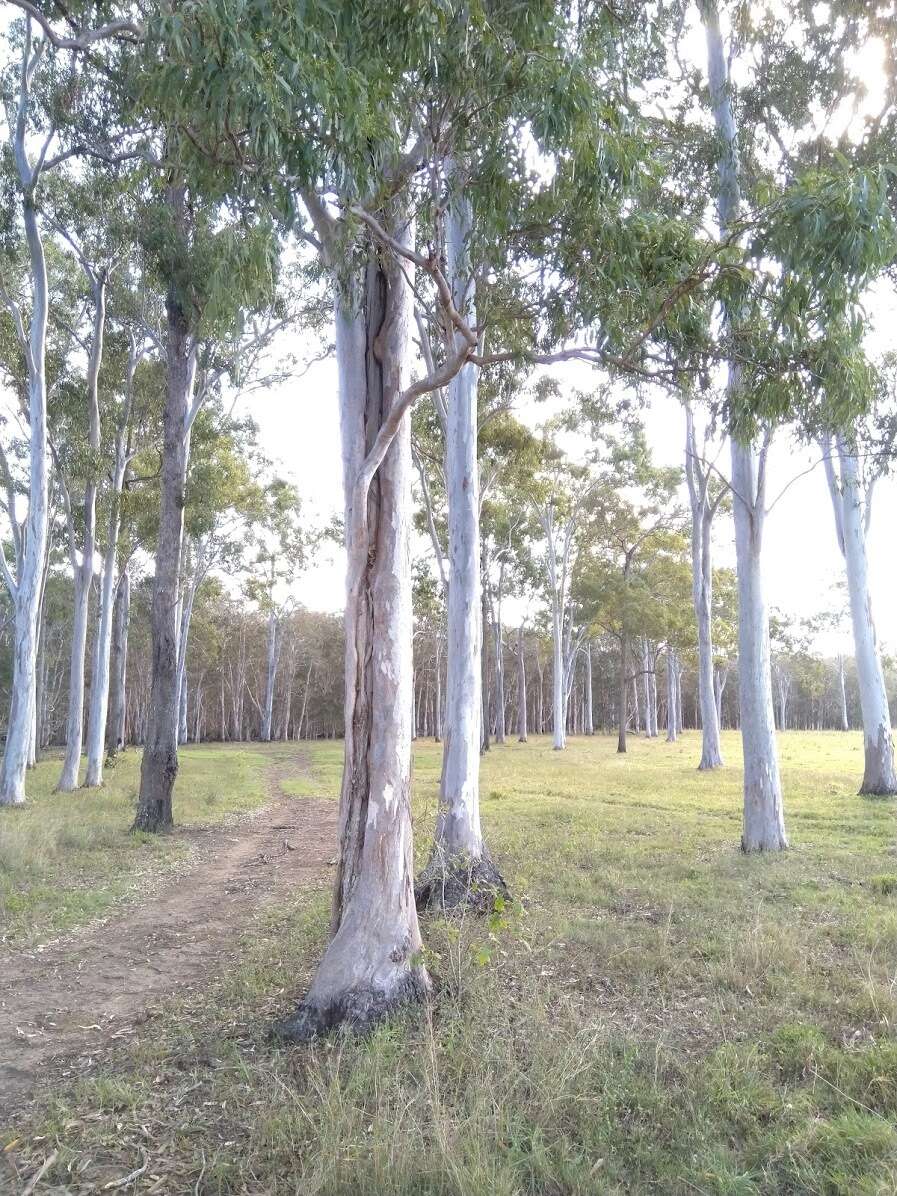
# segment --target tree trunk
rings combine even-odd
[[[678,736],[677,695],[675,653],[668,646],[666,656],[667,710],[667,742],[677,742]]]
[[[336,335],[346,508],[345,519],[348,564],[345,683],[345,754],[340,813],[340,853],[335,882],[331,939],[302,1004],[279,1029],[283,1037],[305,1041],[343,1022],[363,1030],[401,1005],[426,998],[430,983],[421,960],[421,941],[414,898],[411,813],[412,590],[410,537],[412,520],[410,415],[406,413],[368,490],[361,482],[366,455],[408,380],[412,322],[411,291],[397,263],[377,256],[367,266],[363,295],[355,300],[338,284]],[[412,231],[383,215],[397,237],[412,239]]]
[[[278,619],[274,610],[269,613],[268,621],[267,640],[266,687],[261,730],[261,739],[267,743],[272,739],[272,727],[276,674],[279,656],[280,642]]]
[[[493,904],[490,894],[503,884],[484,843],[480,819],[479,788],[480,753],[489,747],[488,719],[483,707],[485,695],[484,677],[485,593],[481,583],[479,478],[477,457],[478,419],[477,395],[478,367],[468,364],[451,380],[446,408],[445,472],[448,507],[447,679],[443,760],[434,849],[416,888],[418,904],[442,906]],[[473,285],[470,278],[468,248],[473,216],[468,201],[459,193],[450,202],[447,225],[447,265],[455,299],[470,323],[475,321]],[[497,627],[496,642],[500,646],[500,631]]]
[[[125,722],[127,683],[127,664],[130,605],[130,572],[126,565],[119,580],[113,612],[113,628],[111,654],[109,713],[107,723],[107,755],[112,758],[125,747]]]
[[[779,850],[787,847],[773,713],[768,616],[762,582],[761,550],[763,517],[763,497],[758,498],[758,463],[753,447],[732,440],[732,475],[734,496],[738,598],[739,697],[744,758],[744,821],[742,847],[745,852]]]
[[[865,765],[860,793],[866,795],[891,795],[897,792],[891,719],[873,616],[868,575],[866,533],[869,511],[864,509],[871,496],[863,496],[856,455],[840,437],[836,444],[841,479],[836,478],[830,445],[824,446],[824,459],[834,511],[839,544],[844,558],[850,606],[857,676],[864,735]]]
[[[711,530],[715,507],[711,507],[708,492],[710,470],[700,459],[692,409],[686,403],[686,471],[691,509],[692,592],[698,636],[698,661],[697,684],[702,734],[702,749],[699,770],[709,770],[723,766],[720,737],[719,709],[714,692],[714,664],[712,626],[712,595],[713,575]]]
[[[847,732],[850,728],[848,712],[845,676],[845,663],[843,655],[839,655],[838,660],[839,691],[840,705],[840,713],[841,729]]]
[[[504,672],[503,643],[503,631],[501,611],[501,600],[500,595],[496,605],[495,621],[493,626],[494,642],[495,699],[496,719],[496,743],[504,744],[506,740],[505,707],[506,707]]]
[[[628,637],[625,632],[621,635],[620,646],[620,672],[618,688],[619,700],[618,729],[618,753],[626,753],[627,749],[628,708],[629,704],[629,646]]]
[[[61,792],[72,792],[78,787],[82,745],[84,713],[85,669],[90,592],[92,579],[92,566],[88,571],[83,565],[76,568],[73,580],[73,598],[72,637],[70,659],[69,697],[66,731],[66,748],[60,777],[56,787]]]
[[[33,188],[25,186],[22,204],[23,218],[29,253],[32,289],[32,307],[29,337],[28,402],[30,442],[29,497],[21,559],[21,570],[16,580],[13,602],[14,610],[12,692],[0,792],[0,805],[22,804],[25,799],[25,780],[35,723],[37,638],[42,591],[43,569],[48,537],[48,456],[45,366],[48,311],[48,284],[43,244],[37,218]],[[20,172],[30,175],[30,169],[24,160],[25,148],[22,140],[16,148]]]
[[[593,736],[595,732],[593,701],[593,674],[592,663],[591,642],[587,640],[585,658],[586,662],[584,683],[585,709],[584,713],[585,721],[584,731],[587,736]]]
[[[525,743],[528,737],[527,718],[527,691],[526,680],[524,623],[521,623],[518,630],[517,673],[518,703],[518,742]]]
[[[188,456],[187,420],[193,395],[196,359],[187,320],[173,289],[167,299],[167,382],[163,422],[163,451],[160,518],[151,611],[151,693],[137,811],[132,829],[160,833],[173,827],[172,796],[178,769],[177,739],[178,699],[178,600]]]
[[[733,493],[739,609],[739,685],[744,763],[744,820],[742,847],[745,852],[783,849],[787,847],[772,705],[768,615],[762,583],[761,552],[765,502],[765,446],[758,459],[752,444],[731,439]],[[721,235],[726,237],[739,217],[741,198],[738,176],[737,142],[727,63],[715,0],[702,0],[700,8],[706,31],[710,100],[720,145],[718,210]],[[730,409],[737,409],[742,387],[741,365],[735,361],[729,361],[727,391]],[[724,312],[729,331],[737,324],[737,312]]]

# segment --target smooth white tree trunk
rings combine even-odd
[[[417,902],[441,907],[484,902],[490,888],[503,884],[484,843],[480,815],[479,777],[481,749],[488,744],[488,728],[484,708],[484,597],[481,574],[479,473],[477,455],[478,429],[478,367],[467,363],[449,383],[445,417],[445,472],[448,512],[448,568],[446,674],[443,759],[434,846],[430,860],[417,885]],[[469,255],[473,216],[469,201],[457,188],[450,198],[446,224],[446,264],[454,302],[469,324],[476,322],[475,295]]]
[[[858,458],[842,437],[836,443],[838,470],[836,474],[831,443],[823,442],[823,455],[835,519],[838,542],[844,559],[851,615],[857,676],[864,735],[865,765],[860,793],[867,795],[892,795],[897,793],[891,718],[873,615],[868,572],[866,537],[871,511],[871,494],[865,492],[860,478]]]
[[[594,735],[593,686],[593,674],[591,642],[587,640],[585,654],[586,663],[585,672],[585,720],[584,733],[588,736]]]
[[[850,728],[848,712],[845,672],[845,660],[843,654],[839,654],[838,659],[838,675],[839,689],[841,729],[847,732]]]
[[[698,770],[710,770],[723,766],[721,746],[719,713],[714,691],[714,661],[712,623],[713,579],[712,548],[712,521],[717,507],[710,501],[709,486],[711,470],[699,453],[692,406],[686,404],[686,474],[691,510],[692,593],[698,636],[698,662],[697,679],[702,735],[702,750]]]
[[[738,602],[739,696],[744,763],[744,819],[742,845],[745,852],[779,850],[787,847],[776,741],[772,693],[768,612],[762,581],[763,487],[757,476],[763,467],[752,446],[732,440],[732,475],[736,544]]]
[[[28,506],[20,569],[13,592],[14,634],[11,702],[0,789],[0,805],[22,804],[25,799],[25,780],[34,733],[36,710],[36,658],[44,560],[47,546],[49,510],[46,369],[46,345],[48,314],[48,284],[44,248],[38,221],[34,189],[36,182],[26,156],[25,134],[28,100],[28,84],[24,73],[13,149],[23,189],[22,212],[28,250],[32,290],[30,329],[27,340],[28,410],[30,445]],[[30,52],[30,26],[28,22],[29,42],[26,55]]]
[[[75,569],[73,581],[72,639],[70,657],[69,701],[66,725],[66,745],[62,768],[57,788],[61,792],[72,792],[78,788],[83,736],[85,676],[89,604],[93,570],[86,575],[80,566]]]
[[[276,612],[271,610],[268,619],[266,665],[266,686],[261,731],[261,739],[266,742],[271,741],[276,677],[280,647],[279,624]]]
[[[125,747],[126,728],[127,667],[130,608],[130,571],[126,563],[119,580],[113,613],[113,632],[111,653],[109,711],[107,722],[107,756],[114,756]],[[224,692],[222,683],[222,701]]]
[[[742,847],[745,852],[779,850],[787,848],[773,713],[768,615],[762,580],[761,552],[765,511],[765,478],[766,446],[758,455],[753,444],[731,437],[732,478],[739,606],[739,687],[744,765],[744,805]],[[727,60],[723,43],[716,0],[698,0],[707,39],[710,102],[720,144],[718,210],[721,234],[726,237],[739,217],[741,203],[738,152]],[[729,362],[727,392],[730,408],[737,408],[742,389],[741,367],[736,361]],[[725,311],[727,329],[737,324],[737,313]]]

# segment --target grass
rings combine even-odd
[[[781,856],[745,858],[739,853],[740,791],[737,737],[725,736],[727,771],[698,774],[696,735],[676,745],[634,740],[627,758],[618,758],[611,739],[573,740],[566,753],[554,753],[545,739],[493,748],[483,765],[483,814],[487,838],[522,907],[490,926],[428,918],[423,929],[437,993],[430,1011],[413,1011],[361,1041],[344,1037],[290,1053],[270,1045],[265,1030],[304,988],[325,940],[327,897],[324,893],[263,915],[244,943],[241,963],[192,999],[173,999],[112,1070],[93,1074],[71,1091],[54,1093],[13,1151],[27,1175],[56,1147],[60,1154],[45,1179],[75,1193],[94,1191],[147,1163],[131,1192],[397,1196],[593,1196],[597,1194],[893,1196],[897,1188],[897,866],[894,804],[855,797],[862,761],[860,736],[787,734],[780,739],[791,851]],[[416,744],[416,849],[423,860],[435,811],[439,748]],[[339,777],[339,745],[312,746],[315,792],[335,791]]]
[[[151,875],[184,859],[188,844],[176,835],[163,837],[130,833],[139,781],[139,755],[132,751],[123,754],[107,772],[104,788],[65,794],[53,792],[61,766],[58,759],[43,760],[28,776],[26,805],[0,811],[0,942],[21,946],[66,930],[107,912],[112,904],[138,892]],[[178,825],[203,825],[222,821],[226,816],[258,807],[267,799],[266,755],[245,747],[217,746],[183,749],[175,802],[175,817]]]

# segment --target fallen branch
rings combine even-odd
[[[58,1149],[53,1151],[49,1157],[44,1162],[23,1190],[21,1196],[31,1196],[40,1180],[53,1165],[56,1161],[59,1154]]]

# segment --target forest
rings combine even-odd
[[[601,1193],[888,1195],[897,1191],[897,889],[890,594],[892,562],[874,528],[891,524],[897,434],[897,13],[878,0],[381,0],[2,1],[0,183],[0,1191],[561,1196]],[[814,578],[799,577],[804,541],[825,547]],[[332,570],[346,578],[338,610],[325,585]]]

